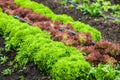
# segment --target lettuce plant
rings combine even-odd
[[[88,76],[87,75],[87,80],[119,80],[120,79],[119,75],[120,77],[120,71],[113,69],[111,65],[103,65],[101,64],[97,67],[91,68],[91,69]]]
[[[79,53],[78,55],[72,55],[69,57],[65,57],[59,60],[57,61],[59,62],[56,62],[51,71],[52,77],[57,80],[78,80],[76,79],[81,80],[83,80],[81,79],[86,80],[87,77],[86,77],[88,74],[91,67],[90,66],[88,63],[80,59],[82,58],[79,56],[78,57]]]

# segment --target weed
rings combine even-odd
[[[8,66],[13,66],[14,62],[15,61],[10,61],[8,64]]]
[[[19,76],[19,80],[25,80],[25,78],[22,74],[22,76]]]
[[[0,64],[3,64],[7,62],[8,58],[7,56],[2,56],[4,57],[0,57]]]
[[[3,75],[3,76],[7,75],[11,75],[13,73],[11,72],[15,72],[13,71],[15,70],[8,68],[6,69],[1,72]]]

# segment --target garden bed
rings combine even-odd
[[[3,11],[0,12],[1,16],[0,20],[1,22],[0,27],[0,31],[2,31],[6,41],[6,50],[10,50],[12,49],[17,51],[17,55],[16,56],[14,55],[15,59],[14,60],[18,62],[20,66],[27,66],[18,68],[20,72],[20,76],[15,75],[19,78],[17,79],[26,77],[26,79],[32,80],[32,77],[31,79],[26,75],[28,75],[31,68],[33,68],[33,71],[38,71],[34,74],[34,73],[29,75],[29,76],[33,76],[32,75],[37,76],[36,74],[41,71],[41,74],[47,74],[52,76],[50,78],[50,76],[42,76],[41,77],[39,73],[39,79],[52,79],[51,78],[58,80],[68,80],[73,79],[71,80],[82,79],[90,80],[97,79],[103,80],[106,79],[111,79],[109,80],[115,79],[115,80],[119,79],[120,72],[119,69],[119,63],[117,66],[116,64],[120,59],[119,60],[120,52],[120,46],[119,44],[115,44],[108,41],[99,41],[101,38],[100,32],[91,27],[90,26],[83,23],[73,21],[69,16],[53,14],[48,8],[44,6],[27,0],[24,2],[21,0],[15,0],[16,4],[12,3],[13,0],[1,4]],[[69,24],[63,24],[67,22],[67,21],[75,24],[77,25],[72,26]],[[80,31],[85,31],[90,32],[86,34],[86,35]],[[50,18],[57,20],[59,20],[57,21],[52,21]],[[96,42],[92,39],[93,36],[94,38],[97,42]],[[37,7],[32,7],[32,4]],[[99,62],[104,64],[106,65],[99,64]],[[48,11],[48,12],[44,10],[45,9],[49,10]],[[80,26],[76,24],[84,25]],[[75,26],[77,27],[75,32]],[[82,30],[76,30],[80,28]],[[37,79],[33,77],[33,80]],[[41,8],[43,10],[38,10]],[[91,33],[92,33],[92,37],[91,36],[90,34]],[[36,69],[36,65],[37,67],[39,69]],[[57,34],[58,31],[60,34]],[[24,5],[24,8],[20,8],[23,7]],[[7,13],[8,15],[4,14]],[[48,14],[52,13],[51,15]],[[73,45],[76,44],[77,42],[77,45]],[[59,22],[60,19],[61,22]],[[53,17],[55,16],[56,18]],[[70,39],[75,39],[73,40]],[[70,42],[68,41],[71,40]],[[62,41],[60,42],[57,41]],[[84,51],[82,52],[79,51]],[[107,64],[112,64],[110,65]]]
[[[0,55],[1,55],[0,58],[0,63],[2,62],[1,59],[2,58],[6,59],[4,58],[7,57],[8,58],[6,62],[4,64],[0,64],[0,76],[0,80],[50,80],[50,76],[43,75],[37,68],[36,65],[35,66],[32,62],[27,64],[25,67],[22,67],[18,66],[18,64],[14,62],[13,65],[10,65],[10,61],[12,63],[13,62],[16,55],[16,52],[15,51],[11,51],[7,52],[3,50]],[[0,49],[5,49],[5,43],[4,45],[5,41],[0,35]]]
[[[80,11],[73,7],[74,8],[69,8],[71,7],[61,5],[59,1],[57,2],[54,1],[56,0],[49,0],[51,1],[47,0],[32,0],[40,3],[41,3],[47,6],[51,9],[52,9],[54,13],[59,14],[67,14],[73,18],[75,20],[80,20],[82,22],[86,23],[99,30],[100,31],[101,31],[103,39],[106,39],[112,42],[120,43],[120,35],[119,37],[120,33],[120,23],[118,23],[111,19],[106,19],[108,20],[101,18],[103,17],[90,17],[90,15],[84,15],[83,12]]]

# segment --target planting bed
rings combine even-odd
[[[0,34],[2,34],[6,41],[5,44],[5,48],[6,52],[14,50],[18,53],[11,53],[14,55],[7,57],[11,57],[10,60],[14,60],[15,62],[14,69],[9,70],[6,72],[13,72],[13,76],[17,75],[16,76],[15,79],[23,79],[24,77],[29,80],[39,79],[41,80],[45,80],[53,78],[53,79],[58,80],[82,80],[80,79],[89,80],[97,80],[95,79],[103,80],[105,79],[114,80],[112,79],[119,80],[120,78],[119,64],[120,58],[120,45],[116,43],[117,44],[108,41],[106,40],[101,40],[101,33],[97,30],[86,24],[82,23],[78,21],[75,21],[70,17],[66,15],[57,15],[53,13],[50,9],[41,4],[38,4],[34,2],[31,2],[31,0],[9,0],[3,1],[5,0],[0,0],[0,6],[3,10],[0,10],[0,22],[1,20],[0,29]],[[42,74],[47,74],[52,76],[39,76]],[[7,78],[6,76],[0,76],[2,79]],[[4,66],[8,67],[7,65],[7,61]],[[14,70],[16,70],[16,74],[15,75]],[[30,74],[29,74],[32,70],[34,71]],[[15,67],[19,66],[17,69]],[[1,66],[3,67],[3,65],[0,65]],[[4,41],[3,38],[2,41]]]
[[[0,64],[0,76],[0,80],[50,80],[50,76],[42,75],[35,65],[33,63],[29,63],[25,66],[27,67],[21,67],[15,62],[12,64],[14,65],[9,65],[10,62],[14,61],[15,56],[16,56],[16,52],[15,51],[11,51],[7,52],[5,50],[1,51],[1,49],[5,49],[5,43],[4,45],[5,41],[0,35],[0,63],[2,62],[1,59],[2,58],[6,57],[4,56],[8,57],[7,61],[3,64]],[[7,71],[3,73],[4,70],[8,70],[6,69],[12,70],[10,71],[14,71],[9,73],[9,71]],[[17,66],[15,69],[16,64]]]
[[[51,9],[57,14],[68,14],[68,15],[73,17],[74,20],[80,20],[82,22],[86,23],[99,30],[100,31],[101,31],[103,38],[104,39],[106,39],[112,42],[115,42],[120,43],[120,35],[119,37],[120,33],[120,23],[114,22],[114,20],[110,19],[108,19],[106,20],[101,17],[90,17],[90,15],[88,15],[82,14],[84,13],[80,11],[73,7],[73,8],[68,7],[70,6],[64,6],[60,4],[60,1],[62,0],[60,0],[56,2],[54,1],[56,0],[32,0],[40,3],[42,3],[47,6]],[[118,4],[120,4],[119,2]]]

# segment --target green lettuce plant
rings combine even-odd
[[[86,61],[81,60],[81,58],[82,57],[78,56],[80,54],[76,55],[72,55],[69,57],[65,57],[61,59],[57,62],[56,62],[51,71],[52,77],[56,80],[86,80],[86,76],[87,76],[91,67]]]
[[[88,80],[119,80],[120,78],[120,71],[113,69],[111,65],[103,65],[101,64],[97,67],[95,67],[91,68],[91,69],[87,77]]]

